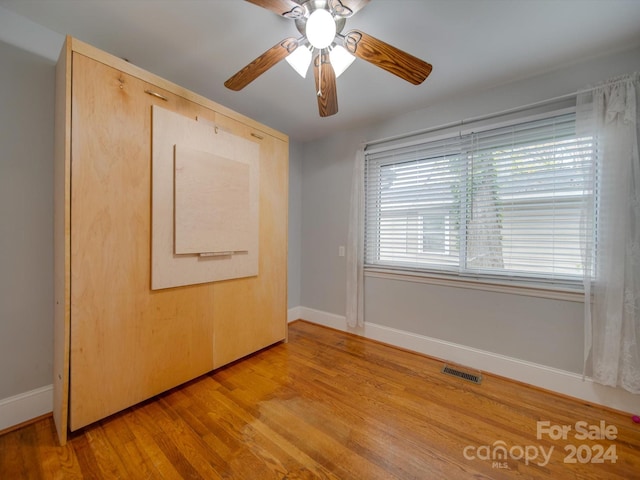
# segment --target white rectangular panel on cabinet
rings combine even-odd
[[[154,105],[152,120],[152,290],[258,275],[259,217],[259,145],[252,141]]]

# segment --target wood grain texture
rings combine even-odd
[[[150,87],[139,80],[79,54],[73,54],[72,142],[71,251],[71,336],[70,429],[74,430],[213,369],[211,305],[213,301],[212,287],[208,285],[156,294],[150,291],[151,104],[159,100],[143,92]],[[194,105],[163,91],[173,108],[193,116],[198,112]]]
[[[154,106],[152,117],[152,230],[151,234],[152,268],[151,288],[155,290],[257,275],[259,271],[259,185],[260,169],[259,146],[253,141],[249,141],[229,130],[222,129],[204,121],[197,121],[166,109]],[[237,248],[247,252],[230,255],[202,257],[196,255],[177,255],[176,242],[178,235],[174,222],[177,205],[174,199],[178,192],[175,183],[174,150],[184,146],[236,161],[248,167],[249,233],[245,239],[245,248]],[[214,252],[215,250],[202,250],[198,253]],[[226,218],[226,222],[232,222],[232,218]]]
[[[259,216],[260,229],[258,277],[215,282],[214,286],[215,302],[213,307],[214,327],[214,363],[216,367],[226,364],[263,347],[286,338],[287,296],[287,216],[281,213],[288,211],[288,144],[269,136],[256,137],[253,129],[223,115],[216,115],[216,124],[258,144],[260,157]]]
[[[330,0],[329,3],[333,12],[340,16],[348,17],[358,12],[368,4],[370,0]]]
[[[160,105],[184,116],[212,122],[220,112],[259,138],[269,138],[285,146],[276,153],[284,155],[277,163],[288,166],[288,137],[267,127],[71,37],[67,37],[56,71],[55,190],[55,239],[54,416],[60,444],[65,444],[69,428],[74,430],[213,369],[213,310],[214,292],[211,285],[174,289],[160,293],[150,292],[150,192],[151,188],[150,141],[152,105]],[[269,305],[278,305],[278,316],[267,315],[278,324],[266,326],[262,317],[257,332],[268,331],[267,341],[253,350],[273,343],[273,331],[280,331],[280,340],[285,339],[286,307],[286,257],[281,255],[279,246],[274,258],[285,261],[284,274],[276,279],[272,274],[265,281],[279,283],[285,287],[271,287],[271,293],[278,292],[283,298],[270,301]],[[279,210],[277,224],[287,223],[285,208]],[[247,291],[241,281],[234,288]],[[244,296],[242,302],[251,303],[254,299]]]
[[[60,443],[64,444],[69,429],[75,430],[210,370],[214,367],[213,342],[213,314],[214,290],[211,284],[154,292],[150,290],[151,171],[150,152],[152,105],[160,105],[184,116],[214,122],[218,115],[243,126],[242,134],[252,137],[252,142],[242,141],[255,149],[255,138],[268,138],[280,147],[269,152],[282,157],[273,163],[287,168],[288,162],[288,137],[68,36],[57,70],[57,85],[55,190],[56,286],[54,413]],[[257,331],[264,341],[264,331],[270,332],[267,343],[250,342],[254,351],[272,343],[274,330],[286,339],[286,236],[275,235],[279,243],[274,256],[283,265],[270,270],[283,272],[281,277],[268,276],[269,293],[282,296],[263,304],[275,306],[265,317],[276,324],[264,324]],[[282,177],[285,185],[284,209],[281,201],[265,198],[279,209],[273,225],[274,231],[286,230],[286,171],[276,178],[275,191],[282,192]],[[265,287],[258,288],[239,282],[229,292],[245,304],[265,297]],[[153,91],[162,97],[149,95],[144,91]],[[265,231],[270,232],[271,226],[265,223]]]
[[[215,111],[252,127],[257,131],[263,132],[288,143],[288,136],[283,133],[244,115],[238,113],[225,106],[156,75],[121,58],[112,55],[77,39],[73,37],[67,37],[67,44],[71,51],[87,56],[112,67],[124,73],[141,80],[146,83],[152,88],[159,88],[165,91],[169,91],[185,100],[196,103],[206,108],[205,112],[210,111]]]
[[[385,70],[415,85],[421,84],[428,76],[432,70],[432,66],[426,62],[397,48],[367,34],[358,30],[352,30],[345,35],[344,47],[352,54]]]
[[[440,374],[441,363],[428,358],[304,322],[290,324],[290,343],[277,345],[72,434],[66,446],[57,447],[54,427],[50,417],[0,437],[0,470],[3,478],[56,479],[271,479],[376,480],[536,479],[627,480],[635,478],[640,470],[640,429],[628,416],[544,392],[502,378],[485,375],[481,386]],[[535,437],[538,419],[562,426],[580,421],[617,427],[616,440],[566,441]],[[498,440],[510,446],[534,446],[554,449],[546,466],[511,458],[499,462],[465,458],[464,448],[492,445]],[[565,463],[565,444],[616,446],[616,463]]]
[[[338,112],[338,102],[336,80],[335,72],[329,60],[329,56],[325,54],[317,55],[314,59],[314,74],[316,87],[316,91],[319,113],[321,117],[326,117],[334,115]]]
[[[254,219],[255,229],[251,229],[250,186],[250,166],[245,163],[177,144],[175,148],[174,193],[174,206],[175,254],[196,254],[210,252],[221,252],[248,251],[250,246],[250,235],[258,232],[256,215]],[[258,198],[256,194],[256,212]]]
[[[68,416],[69,371],[70,323],[70,201],[71,196],[70,169],[71,129],[71,42],[68,37],[63,46],[56,69],[54,142],[54,298],[53,381],[54,387],[53,406],[54,420],[58,426],[59,440],[63,445],[66,441]]]
[[[289,18],[296,18],[301,15],[302,15],[303,11],[298,3],[293,0],[246,0],[248,2],[269,10],[279,15]]]
[[[275,45],[244,67],[225,82],[224,85],[231,90],[238,91],[244,88],[250,83],[293,52],[297,47],[297,42],[292,36]]]
[[[217,113],[190,100],[81,54],[73,53],[73,80],[71,166],[68,178],[72,179],[70,218],[73,238],[70,247],[70,349],[69,427],[73,431],[211,370],[222,363],[214,357],[214,317],[217,310],[228,317],[230,337],[217,336],[220,345],[242,345],[240,352],[249,353],[286,338],[286,239],[288,143],[224,116],[220,117],[242,126],[241,134],[254,140],[246,143],[254,148],[255,134],[280,148],[270,147],[260,153],[275,170],[260,176],[260,233],[265,275],[221,287],[221,298],[212,283],[151,292],[150,250],[151,244],[151,106],[159,104],[181,115],[215,121]],[[146,94],[145,89],[160,93],[166,100]],[[243,328],[233,330],[233,321]],[[225,300],[218,306],[216,296]]]

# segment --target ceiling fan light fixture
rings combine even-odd
[[[312,57],[311,49],[305,45],[302,45],[297,48],[289,55],[285,59],[289,64],[298,74],[304,78],[306,78],[306,74],[311,63]]]
[[[328,47],[334,40],[336,33],[336,24],[334,19],[329,10],[319,9],[314,11],[310,14],[306,24],[306,36],[312,46],[318,49],[323,49]]]
[[[330,49],[330,61],[333,68],[335,72],[336,78],[338,77],[352,64],[356,57],[352,55],[343,47],[339,45],[337,45]]]
[[[298,38],[289,37],[270,48],[236,73],[223,84],[228,88],[235,91],[240,90],[285,58],[304,79],[309,68],[310,61],[314,63],[314,77],[317,96],[318,110],[321,117],[327,117],[338,113],[336,78],[347,69],[356,57],[366,61],[414,85],[419,85],[431,74],[432,65],[385,42],[356,29],[350,30],[346,34],[342,34],[347,19],[367,5],[372,0],[245,0],[266,9],[280,16],[294,20],[296,28],[302,36]]]

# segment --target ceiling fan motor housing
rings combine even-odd
[[[295,19],[295,25],[299,32],[306,38],[306,33],[307,21],[312,13],[317,10],[324,10],[332,13],[335,24],[336,31],[336,35],[341,33],[346,23],[346,18],[341,16],[334,15],[327,0],[309,0],[300,6],[304,11],[304,15]]]

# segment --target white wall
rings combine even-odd
[[[346,245],[348,220],[350,187],[352,175],[352,159],[359,144],[357,133],[350,131],[325,139],[305,144],[302,171],[302,218],[301,231],[302,253],[301,265],[302,277],[301,306],[338,314],[345,314],[345,257],[338,257],[339,246]]]
[[[2,225],[0,240],[0,366],[0,431],[4,429],[51,411],[52,405],[53,293],[53,131],[55,62],[63,42],[63,36],[0,7],[0,141],[0,221]]]
[[[16,46],[21,49],[35,54],[40,57],[54,61],[58,58],[59,53],[64,40],[64,36],[0,6],[0,42],[4,42]]]
[[[294,141],[290,141],[289,152],[289,205],[288,228],[288,308],[301,306],[301,245],[302,195],[301,185],[302,167],[302,146]]]
[[[344,132],[305,144],[302,172],[302,305],[312,310],[309,315],[320,318],[324,312],[334,322],[345,313],[345,259],[337,256],[338,246],[346,244],[348,228],[348,210],[353,158],[358,147],[361,143],[531,104],[574,92],[590,84],[621,74],[640,70],[640,49],[635,48],[567,66],[566,68],[510,84],[456,98],[361,129]],[[367,277],[365,281],[365,319],[368,323],[477,350],[574,373],[582,372],[583,342],[582,303],[387,279]],[[428,79],[420,88],[428,89]]]
[[[52,61],[5,43],[0,42],[0,138],[0,222],[2,229],[0,240],[0,366],[0,400],[52,383],[52,365],[53,248],[52,165],[54,97],[54,65]]]

